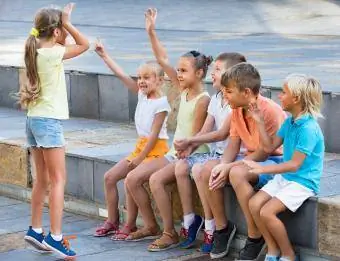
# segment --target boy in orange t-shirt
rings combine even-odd
[[[221,81],[223,94],[233,109],[231,119],[230,140],[220,161],[207,163],[201,174],[206,184],[206,195],[216,223],[216,230],[214,234],[214,244],[210,254],[212,258],[219,258],[227,255],[230,244],[236,232],[236,226],[226,218],[224,203],[224,186],[230,182],[235,191],[242,210],[245,215],[248,228],[248,238],[246,242],[246,246],[240,251],[240,260],[255,260],[260,253],[264,246],[264,241],[254,222],[248,207],[249,200],[254,193],[254,186],[259,188],[266,184],[272,176],[270,175],[262,175],[260,176],[249,173],[249,168],[243,163],[242,159],[250,159],[264,165],[274,164],[282,161],[282,150],[280,148],[270,155],[263,150],[260,145],[260,140],[266,138],[261,136],[254,117],[259,113],[253,113],[254,109],[263,116],[264,126],[266,133],[273,137],[276,133],[285,119],[286,115],[280,106],[273,101],[260,95],[261,79],[257,69],[250,64],[246,63],[241,63],[229,69],[222,77]],[[242,142],[247,151],[243,154],[240,153],[240,148]]]

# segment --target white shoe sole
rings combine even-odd
[[[50,249],[60,255],[60,256],[66,260],[71,260],[76,258],[76,256],[68,256],[63,253],[57,249],[49,245],[49,244],[44,241],[43,240],[43,244]]]
[[[27,234],[24,238],[25,241],[29,244],[34,247],[34,250],[38,251],[40,253],[50,253],[53,251],[51,250],[44,245],[44,244],[39,242],[39,241],[34,238],[30,236],[27,236]]]
[[[226,250],[223,252],[218,254],[214,254],[210,253],[211,260],[212,259],[214,259],[221,258],[227,255],[228,254],[231,243],[236,233],[236,226],[234,226],[232,233],[231,233],[228,241]]]

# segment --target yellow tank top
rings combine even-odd
[[[192,129],[194,118],[194,113],[197,101],[204,96],[209,96],[208,92],[203,92],[191,100],[187,102],[187,90],[184,90],[181,94],[181,98],[180,103],[179,110],[177,118],[177,125],[174,137],[174,140],[182,139],[187,138],[193,136]],[[209,146],[205,144],[199,147],[194,153],[200,153],[209,152]],[[176,151],[173,144],[172,145],[170,150],[167,155],[176,156]]]

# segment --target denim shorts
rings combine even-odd
[[[193,154],[186,158],[187,161],[189,165],[190,170],[192,169],[193,165],[198,163],[202,164],[208,162],[206,161],[215,160],[219,160],[222,156],[223,155],[218,153],[212,152],[208,152],[210,153],[199,153]]]
[[[39,117],[27,117],[26,122],[26,129],[27,143],[28,147],[56,148],[65,146],[65,141],[63,133],[63,128],[61,120],[51,118]]]

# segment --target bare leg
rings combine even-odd
[[[128,164],[130,163],[125,159],[123,159],[120,161],[107,172],[106,172],[104,176],[105,192],[106,204],[108,211],[108,221],[112,223],[114,223],[118,222],[119,217],[118,206],[119,198],[117,184],[120,180],[126,177],[129,171],[130,170]]]
[[[260,212],[260,216],[262,221],[266,226],[269,232],[272,236],[279,247],[281,251],[281,256],[288,257],[293,261],[295,258],[295,254],[292,246],[289,240],[287,232],[283,222],[276,216],[280,213],[286,210],[286,208],[280,200],[276,198],[273,198],[267,202],[262,208]]]
[[[127,210],[127,220],[126,224],[129,228],[133,228],[136,227],[136,221],[138,214],[138,208],[130,192],[125,183],[125,187],[124,185],[125,190]]]
[[[175,168],[175,173],[177,185],[181,202],[183,210],[183,215],[185,215],[190,214],[194,212],[193,208],[192,195],[192,186],[191,181],[189,175],[189,166],[186,160],[180,160],[176,163]]]
[[[207,199],[205,193],[205,189],[203,179],[201,173],[203,166],[202,164],[195,164],[192,169],[192,173],[198,192],[202,205],[204,212],[205,218],[206,220],[210,220],[213,219],[212,211],[211,210]]]
[[[36,148],[31,149],[32,158],[34,163],[34,168],[35,178],[33,182],[32,196],[31,203],[31,214],[32,218],[31,223],[33,228],[42,228],[42,214],[44,203],[45,195],[46,197],[49,181],[48,171],[47,169],[44,160],[42,149]]]
[[[168,160],[162,156],[162,158],[156,159],[149,162],[143,163],[129,173],[125,181],[125,183],[130,193],[138,207],[144,220],[145,226],[149,228],[153,228],[158,226],[152,209],[150,199],[148,193],[142,184],[149,181],[151,175],[158,170],[169,164]]]
[[[174,181],[175,181],[175,173],[174,175],[175,167],[175,163],[169,163],[168,165],[156,172],[152,175],[149,182],[152,193],[162,218],[164,228],[164,232],[170,233],[172,234],[174,230],[174,226],[173,222],[171,201],[168,193],[166,190],[166,185]]]
[[[49,196],[50,224],[51,228],[51,233],[55,235],[60,235],[62,232],[62,221],[64,202],[64,189],[66,181],[65,153],[65,148],[50,148],[48,149],[43,149],[44,160],[48,171],[51,184],[51,190]]]
[[[216,224],[216,228],[217,230],[221,230],[225,228],[227,226],[228,222],[225,212],[224,201],[224,188],[221,188],[213,191],[209,189],[209,181],[212,169],[221,161],[218,160],[214,160],[212,161],[208,161],[204,166],[201,172],[201,175],[203,180],[205,191],[205,195],[208,200],[209,205],[214,217]]]
[[[260,212],[262,208],[271,198],[268,194],[263,191],[260,191],[254,195],[250,200],[249,203],[249,207],[250,211],[259,230],[264,238],[268,248],[268,254],[273,255],[275,256],[279,254],[280,251],[274,239],[267,229],[267,228],[260,216]]]
[[[252,184],[256,184],[258,180],[258,175],[249,173],[248,168],[243,165],[239,165],[232,168],[229,175],[230,182],[237,196],[238,201],[245,216],[247,224],[248,232],[248,236],[252,238],[260,238],[261,234],[256,225],[252,215],[251,214],[249,208],[249,201],[251,197],[255,194]]]

